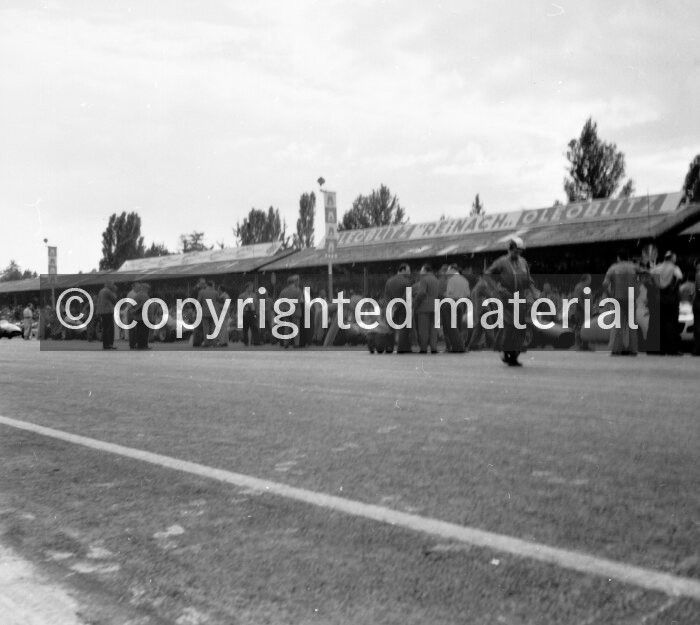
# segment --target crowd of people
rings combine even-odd
[[[526,320],[533,301],[540,296],[552,302],[555,319],[561,322],[564,314],[574,332],[576,349],[590,349],[582,334],[585,320],[605,296],[614,299],[622,310],[635,309],[635,302],[642,291],[649,313],[644,344],[647,354],[681,354],[678,322],[680,301],[691,302],[695,319],[700,318],[700,264],[693,279],[685,281],[672,251],[667,252],[659,264],[634,262],[623,248],[596,291],[592,291],[592,275],[583,273],[577,284],[563,295],[547,281],[539,289],[523,256],[524,244],[516,235],[508,241],[506,253],[477,275],[454,264],[445,264],[436,271],[424,263],[415,274],[408,263],[401,263],[396,274],[390,276],[377,300],[381,308],[381,332],[390,333],[388,349],[401,353],[438,353],[438,340],[443,340],[446,352],[463,352],[489,348],[502,352],[502,361],[509,366],[520,366],[519,355],[526,346],[526,330],[514,319]],[[224,324],[215,325],[232,290],[229,285],[201,278],[190,295],[202,308],[202,322],[192,333],[191,343],[195,347],[225,347],[237,339],[248,347],[277,342],[283,348],[300,348],[312,345],[340,345],[367,339],[354,318],[355,307],[363,296],[349,289],[344,295],[349,301],[341,320],[352,324],[341,331],[336,306],[321,287],[311,289],[312,302],[307,312],[300,275],[290,276],[275,299],[265,288],[256,289],[253,282],[246,282],[233,301]],[[121,321],[134,326],[127,331],[115,326],[113,319],[115,305],[120,297],[114,282],[108,282],[79,309],[70,310],[74,318],[94,307],[93,320],[81,330],[60,324],[51,305],[40,309],[32,303],[0,312],[0,317],[17,320],[22,326],[24,339],[36,335],[42,338],[101,340],[104,350],[114,350],[117,337],[128,341],[129,349],[148,350],[154,334],[142,319],[142,310],[152,293],[149,283],[135,283],[125,295],[136,303],[121,307]],[[609,347],[613,355],[636,355],[639,350],[639,334],[632,323],[625,323],[611,330]],[[405,297],[408,288],[413,299],[411,326],[393,331],[387,323],[387,302]],[[288,326],[272,333],[275,300],[295,302],[285,322],[297,329],[293,334]],[[494,310],[493,297],[502,301],[503,326],[492,330],[482,324],[482,317]],[[396,306],[390,311],[395,328],[405,324],[406,307]],[[191,324],[196,314],[191,303],[181,312],[184,320]],[[700,355],[700,324],[695,324],[694,354]],[[524,299],[516,312],[508,302],[517,291]],[[466,329],[466,298],[472,302],[471,328]],[[152,322],[160,321],[161,309],[155,305],[148,311]],[[441,305],[436,324],[435,303],[439,300],[453,301],[455,306]],[[562,304],[566,299],[579,301],[568,309]],[[240,312],[234,303],[239,299],[246,302]],[[323,318],[325,307],[329,318]]]

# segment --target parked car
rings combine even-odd
[[[0,319],[0,338],[5,338],[11,339],[18,336],[22,336],[23,332],[19,325],[10,322],[4,319]]]
[[[177,306],[172,306],[169,311],[166,324],[161,328],[155,331],[154,339],[163,342],[174,342],[177,338],[176,334],[177,322]],[[195,319],[195,312],[194,308],[191,304],[187,304],[182,311],[182,318],[187,324],[192,324]],[[152,309],[157,311],[155,316],[154,323],[159,323],[162,319],[162,311],[158,306]],[[188,340],[193,331],[190,329],[183,328],[182,335],[182,340]]]

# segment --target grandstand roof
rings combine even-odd
[[[656,238],[664,234],[676,234],[689,224],[700,221],[700,204],[679,206],[681,193],[674,193],[640,198],[617,200],[604,200],[536,210],[529,210],[423,224],[397,226],[340,232],[334,264],[347,264],[440,257],[502,251],[511,235],[520,236],[529,249],[612,241],[624,241]],[[326,250],[320,247],[301,251],[263,266],[265,271],[290,270],[327,265]]]
[[[8,293],[38,291],[39,287],[40,277],[26,279],[0,282],[0,293]]]

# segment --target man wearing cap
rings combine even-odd
[[[519,299],[524,299],[525,294],[529,292],[535,298],[539,296],[539,292],[534,283],[531,276],[528,263],[522,258],[521,253],[524,249],[524,243],[520,237],[511,236],[507,244],[508,253],[495,261],[484,273],[484,278],[490,288],[501,300],[503,304],[503,327],[497,331],[495,346],[496,350],[503,351],[502,361],[509,366],[521,366],[518,357],[524,346],[526,334],[525,323],[527,310],[524,304],[518,304],[518,326],[516,326],[515,310],[512,302],[508,302],[517,292]]]
[[[671,251],[666,251],[663,262],[651,270],[651,275],[659,289],[659,325],[660,345],[659,354],[677,355],[681,353],[679,348],[680,340],[678,328],[679,306],[680,308],[679,286],[684,276],[676,264],[676,255]]]

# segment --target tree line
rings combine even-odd
[[[615,197],[633,197],[635,190],[634,180],[626,178],[625,156],[615,143],[606,142],[599,137],[597,124],[590,116],[586,121],[579,136],[568,141],[566,154],[567,174],[563,181],[563,189],[569,203]],[[304,192],[299,199],[299,209],[295,232],[288,234],[287,225],[278,208],[271,206],[266,210],[251,208],[247,215],[232,228],[238,246],[269,242],[279,242],[283,247],[299,249],[315,246],[314,222],[316,213],[316,196],[314,192]],[[119,268],[126,260],[167,255],[172,253],[164,243],[153,242],[146,247],[141,231],[141,219],[137,212],[112,214],[102,235],[102,257],[99,263],[99,270],[111,270]],[[340,231],[406,223],[409,216],[397,197],[384,183],[366,195],[358,194],[337,224]],[[691,161],[683,186],[683,202],[700,202],[700,154]],[[206,244],[204,232],[194,231],[180,235],[178,252],[185,253],[223,248],[225,243]],[[0,274],[0,282],[37,276],[30,270],[23,271],[13,259]],[[469,211],[471,216],[485,214],[484,203],[477,192]]]

